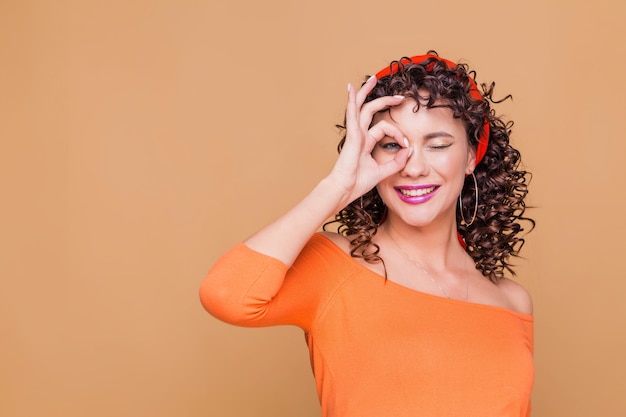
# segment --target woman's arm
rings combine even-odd
[[[222,320],[239,325],[267,325],[285,323],[304,325],[313,313],[315,302],[308,302],[306,296],[318,289],[306,287],[315,284],[315,279],[308,283],[290,268],[311,237],[328,218],[352,201],[371,189],[382,179],[400,170],[410,154],[407,148],[396,153],[395,159],[380,165],[370,156],[375,144],[385,137],[394,138],[404,149],[408,143],[397,128],[383,121],[370,127],[373,115],[379,111],[402,102],[403,97],[382,97],[364,105],[365,98],[375,84],[375,78],[371,78],[357,93],[349,85],[346,115],[346,139],[341,152],[330,174],[325,178],[299,203],[285,214],[247,239],[218,260],[203,282],[200,291],[201,300],[206,310]],[[308,269],[328,274],[332,271],[323,271],[324,257],[313,257],[315,265],[310,265]],[[292,299],[284,301],[288,292]]]

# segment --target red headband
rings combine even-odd
[[[490,127],[488,119],[485,118],[483,130],[478,142],[476,153],[476,164],[480,163],[486,152],[489,140],[490,132]],[[428,54],[426,55],[421,55],[408,58],[413,64],[419,64],[430,58],[434,58],[446,64],[451,69],[457,65],[453,62],[432,54]],[[379,79],[396,73],[400,66],[399,62],[393,62],[392,64],[376,73],[376,78]],[[472,77],[468,77],[470,82],[470,92],[471,96],[478,100],[483,101],[484,99],[479,91],[475,82]],[[427,72],[431,70],[435,63],[431,63],[426,68]]]

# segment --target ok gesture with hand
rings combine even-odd
[[[344,197],[339,205],[340,209],[373,188],[383,179],[399,171],[405,166],[410,153],[407,140],[400,130],[392,124],[383,120],[372,125],[372,121],[375,114],[387,108],[399,105],[404,100],[404,96],[383,96],[365,104],[366,97],[376,85],[376,77],[371,77],[357,92],[349,83],[346,116],[346,136],[342,149],[329,177],[344,189]],[[397,142],[403,149],[396,153],[394,158],[382,164],[375,161],[371,155],[377,143],[386,137],[391,138]]]

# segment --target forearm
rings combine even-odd
[[[247,246],[259,252],[277,259],[290,267],[306,243],[324,222],[347,204],[346,193],[341,186],[335,183],[330,176],[323,180],[301,201],[289,211],[244,241]]]

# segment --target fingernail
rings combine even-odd
[[[352,88],[351,83],[348,83],[347,87],[347,91],[350,92]]]
[[[409,142],[407,138],[405,137],[404,136],[403,141],[404,143],[407,148],[409,147]]]
[[[375,81],[376,77],[373,75],[369,77],[367,81],[368,82],[372,81],[374,79]]]
[[[402,95],[395,95],[392,97],[400,99],[404,99],[406,97]]]

